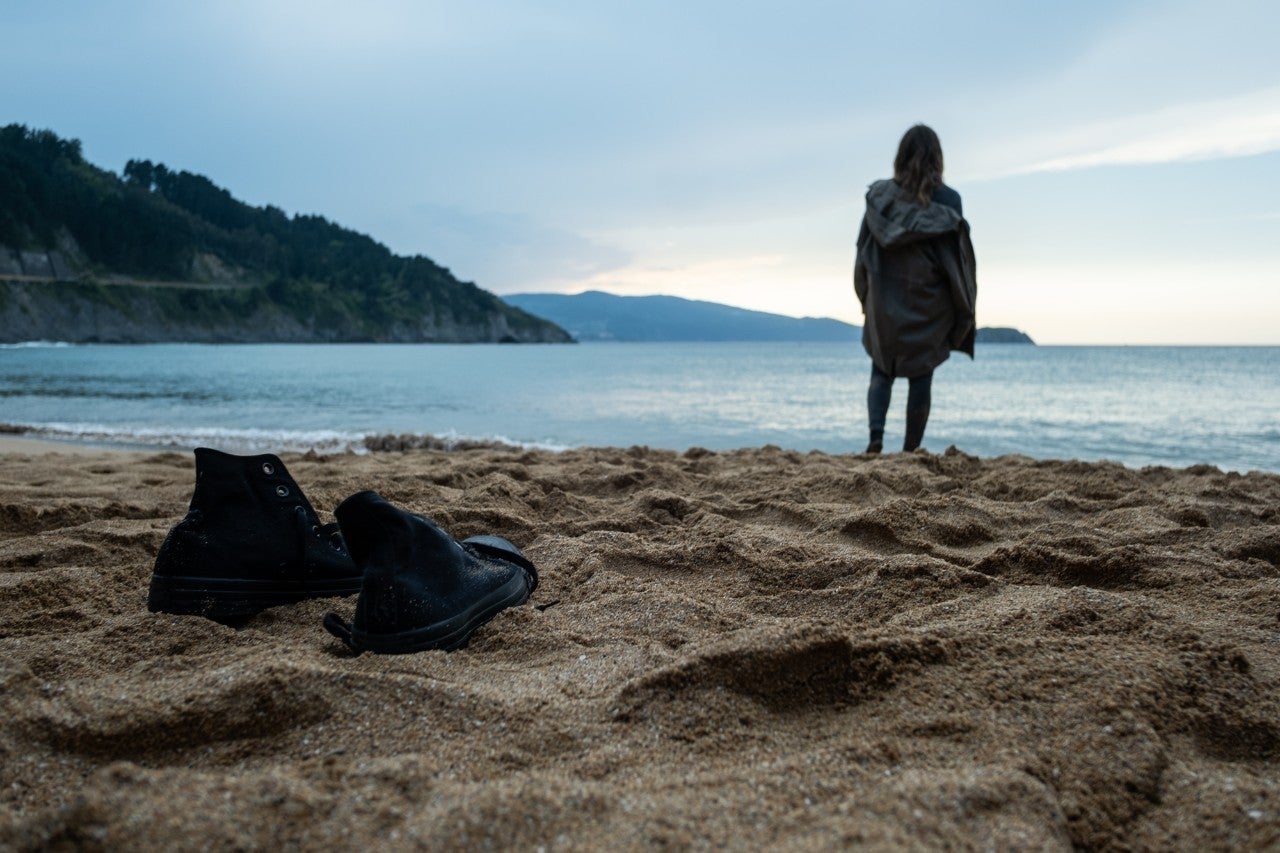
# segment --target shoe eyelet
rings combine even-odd
[[[311,532],[314,536],[319,534],[319,525],[311,525]]]
[[[330,545],[336,550],[340,552],[344,550],[344,544],[340,535],[335,535],[330,538]]]
[[[282,484],[277,486],[275,490],[276,494],[280,497],[286,497],[289,495],[289,491],[288,487]]]
[[[265,475],[269,476],[275,473],[275,469],[273,465],[268,462],[264,462],[261,467],[262,470]]]

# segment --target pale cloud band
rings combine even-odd
[[[1181,105],[1124,119],[1093,124],[1066,132],[1059,137],[1055,153],[1028,156],[1026,165],[1004,172],[1000,177],[1105,166],[1139,165],[1219,159],[1256,155],[1280,149],[1280,87],[1272,87],[1236,97]]]

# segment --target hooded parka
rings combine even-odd
[[[935,201],[924,207],[907,197],[893,180],[880,180],[871,185],[866,196],[866,211],[858,237],[853,286],[864,312],[863,345],[877,367],[889,376],[910,378],[928,374],[949,357],[951,349],[974,356],[976,285],[976,265],[967,222],[955,208]]]

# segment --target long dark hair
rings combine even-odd
[[[901,138],[894,164],[894,180],[908,197],[926,207],[933,193],[942,184],[943,164],[943,154],[937,134],[929,126],[918,124],[909,129]]]

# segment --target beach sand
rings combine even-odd
[[[549,848],[742,847],[1262,849],[1280,844],[1280,476],[1007,458],[979,459],[957,452],[869,457],[794,453],[768,448],[731,452],[590,449],[559,453],[486,449],[284,459],[321,516],[354,491],[372,487],[402,507],[434,517],[457,537],[496,532],[521,545],[542,571],[532,605],[505,611],[459,652],[354,657],[320,627],[328,609],[350,618],[354,597],[272,609],[240,626],[146,612],[146,588],[157,549],[190,500],[195,470],[190,453],[70,453],[8,441],[0,466],[0,849]]]

